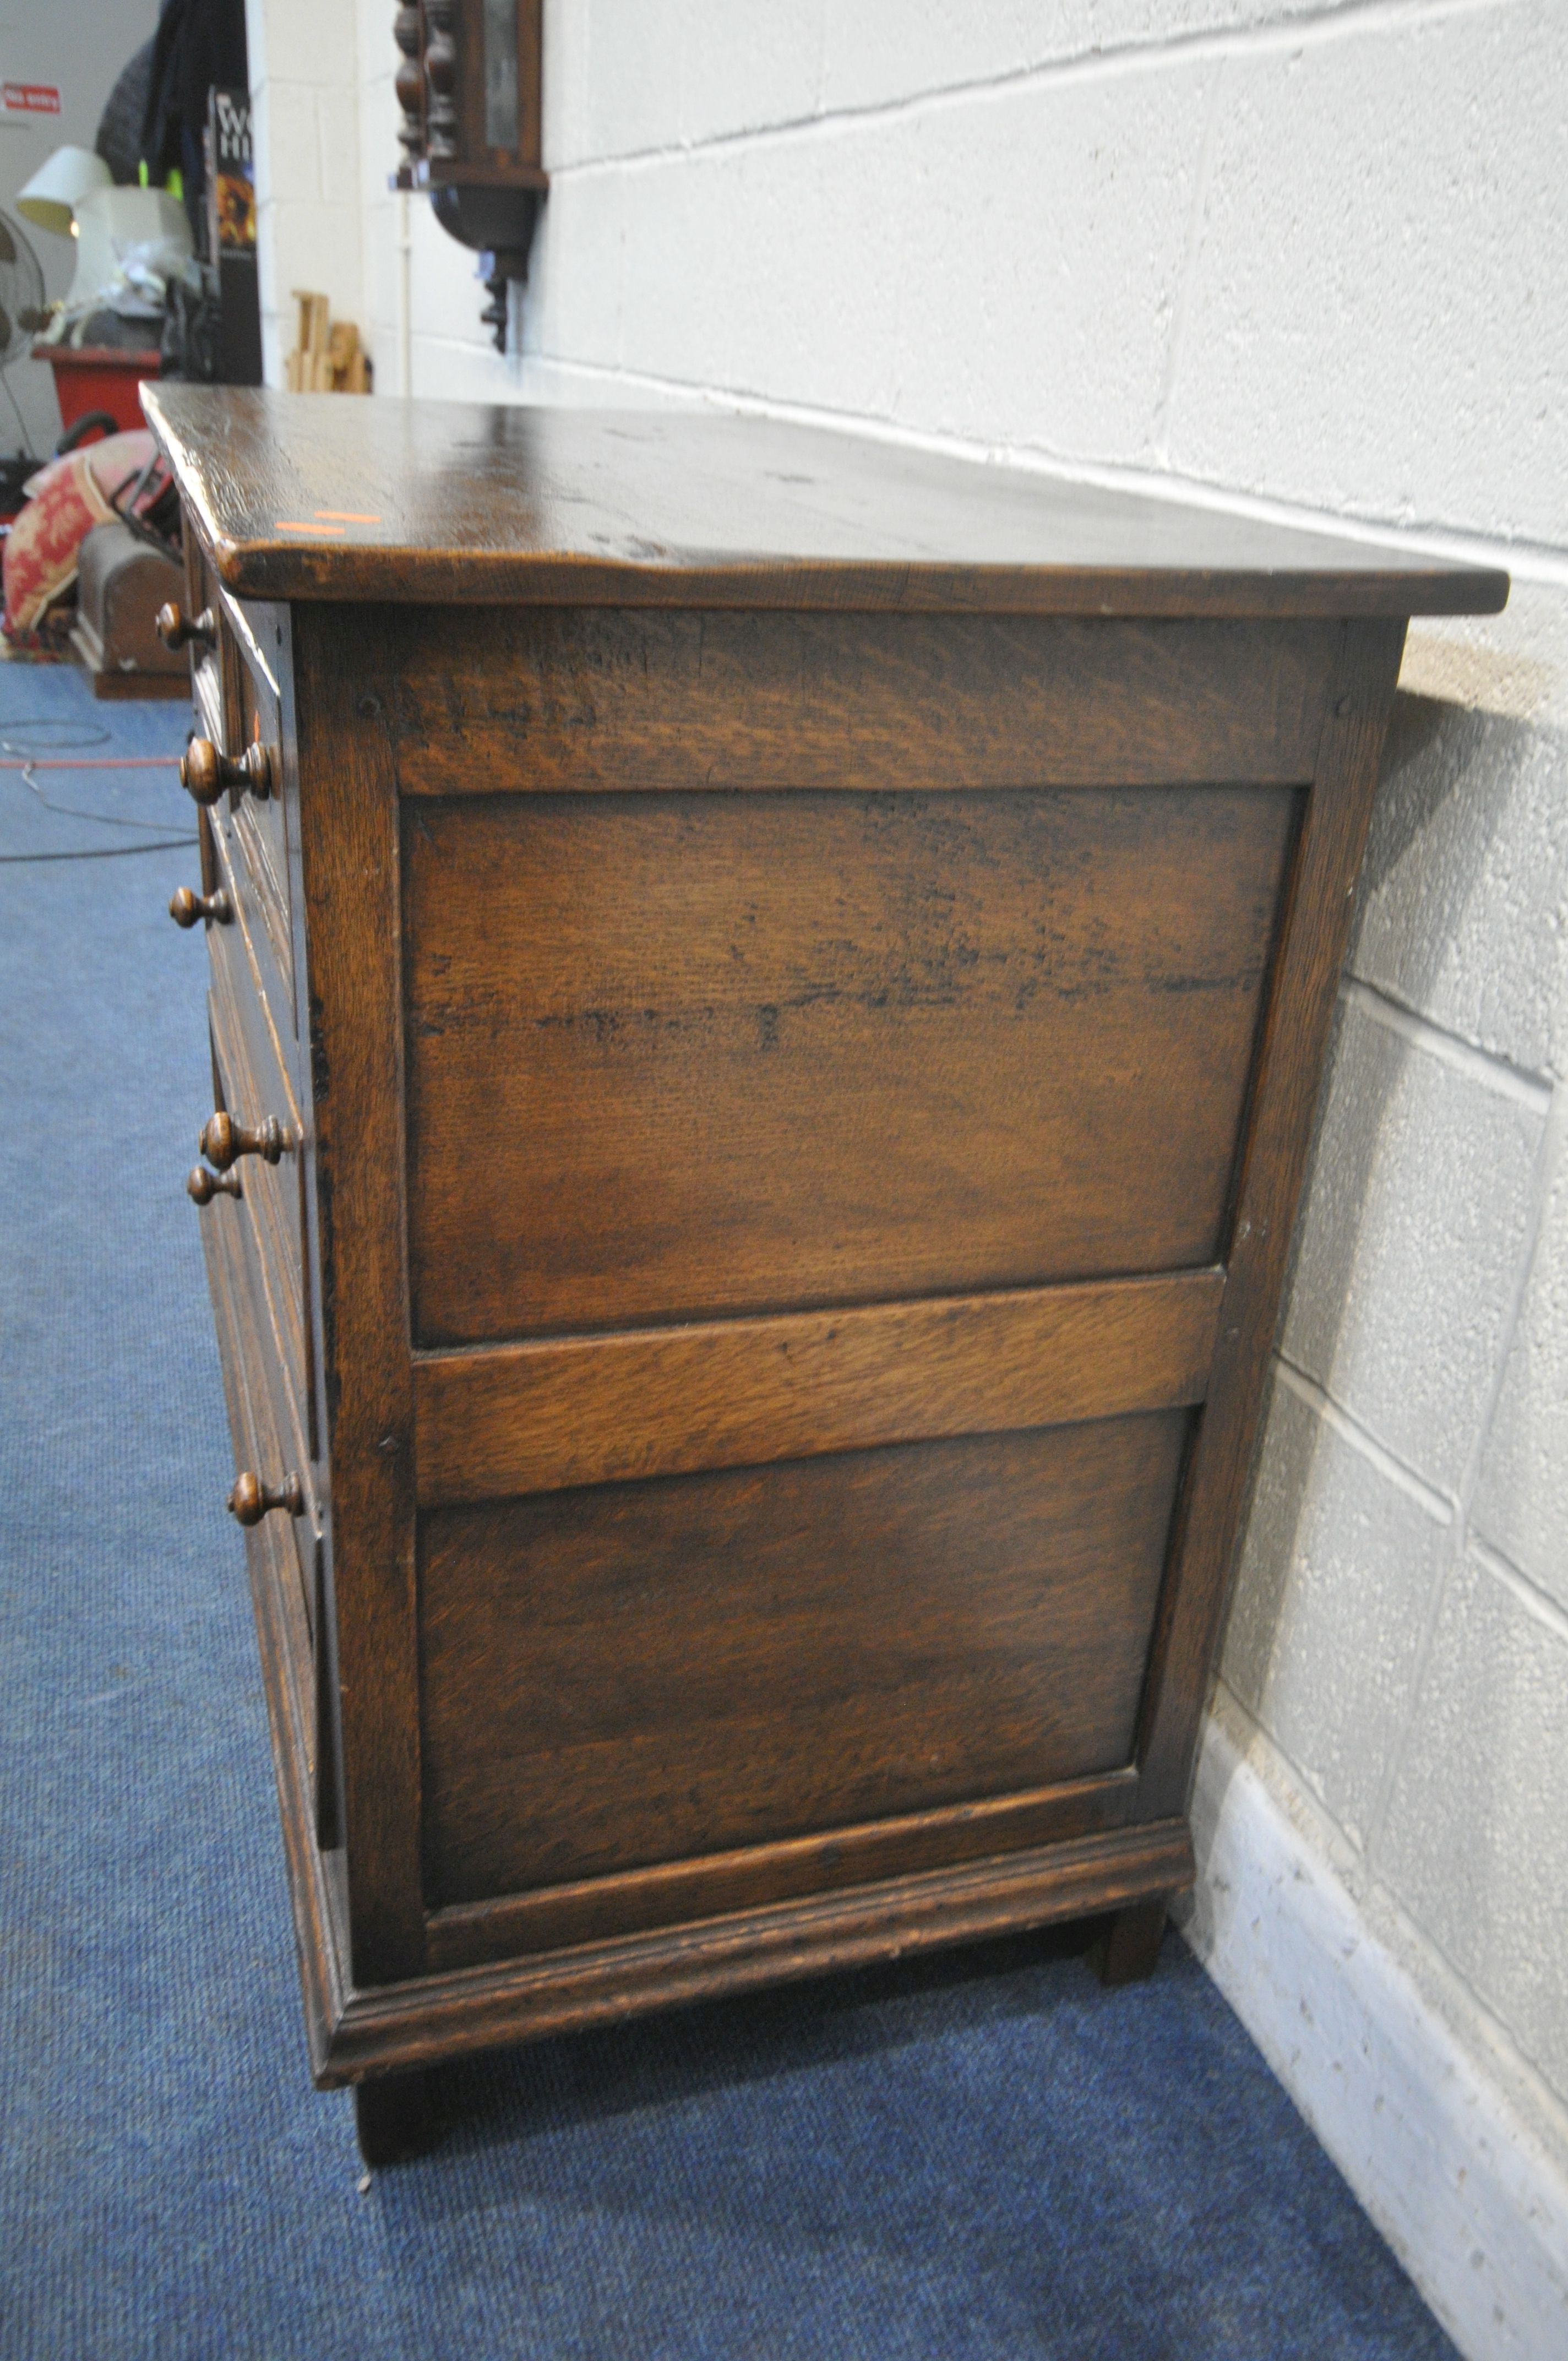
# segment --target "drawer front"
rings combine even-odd
[[[294,1467],[295,1438],[278,1414],[278,1392],[269,1368],[275,1347],[269,1332],[256,1317],[253,1259],[243,1202],[220,1195],[202,1212],[203,1241],[221,1345],[236,1469],[250,1469],[270,1484]],[[313,1514],[301,1519],[272,1512],[247,1534],[254,1581],[259,1569],[280,1603],[285,1641],[285,1674],[316,1800],[323,1843],[335,1841],[335,1784],[330,1775],[332,1745],[320,1742],[317,1732],[331,1731],[323,1689],[326,1653],[318,1644],[323,1618],[323,1543]]]
[[[272,972],[277,1016],[297,1037],[297,1021],[290,852],[290,815],[279,697],[252,631],[230,603],[238,653],[235,753],[257,742],[268,749],[271,765],[271,791],[263,798],[247,788],[232,789],[218,811],[248,928]]]
[[[238,1467],[249,1467],[268,1487],[298,1477],[303,1512],[270,1511],[247,1536],[253,1571],[278,1587],[286,1638],[286,1675],[314,1795],[318,1840],[325,1849],[341,1842],[339,1791],[333,1739],[333,1649],[326,1631],[328,1545],[325,1520],[325,1448],[317,1395],[308,1246],[309,1096],[295,1016],[294,977],[303,972],[302,950],[292,947],[286,799],[293,796],[279,693],[253,617],[226,598],[218,598],[219,662],[196,678],[197,724],[228,755],[259,741],[272,754],[271,795],[261,800],[247,789],[233,790],[199,816],[203,892],[225,894],[231,916],[205,928],[210,961],[209,1026],[214,1106],[251,1128],[276,1117],[291,1143],[276,1163],[246,1153],[230,1169],[239,1194],[217,1193],[200,1214],[221,1340]],[[221,722],[211,708],[220,686],[225,701]]]
[[[314,1486],[311,1466],[320,1456],[312,1365],[311,1333],[306,1281],[303,1128],[298,1104],[279,1058],[267,1011],[233,928],[212,929],[212,986],[209,1005],[214,1071],[223,1106],[241,1125],[257,1127],[274,1116],[292,1145],[273,1164],[258,1155],[242,1155],[233,1167],[241,1189],[242,1224],[257,1312],[270,1342],[280,1425],[292,1441],[293,1461],[308,1487]]]
[[[1206,1265],[1219,1247],[1299,797],[1291,788],[1208,787],[1063,793],[506,796],[405,802],[403,844],[411,1271],[416,1341],[431,1346]]]
[[[189,644],[196,733],[207,736],[224,751],[231,751],[236,722],[237,657],[224,611],[224,603],[214,572],[196,533],[187,517],[183,532],[186,585],[186,613],[192,620],[207,612],[216,622],[216,637],[210,644],[193,641]]]
[[[228,925],[208,927],[207,937],[214,981],[220,977],[236,1007],[243,1012],[247,1033],[255,1037],[258,1077],[275,1069],[292,1108],[302,1104],[300,1054],[293,1024],[293,996],[289,977],[280,970],[271,936],[264,926],[231,815],[222,804],[205,816],[214,878],[226,892],[234,919]]]
[[[319,1582],[317,1557],[323,1533],[302,1257],[302,1180],[299,1153],[285,1153],[275,1167],[256,1155],[239,1158],[234,1168],[240,1197],[219,1195],[202,1218],[224,1222],[254,1349],[249,1386],[264,1413],[269,1457],[256,1464],[256,1473],[268,1484],[278,1485],[291,1472],[299,1477],[304,1495],[305,1514],[290,1519],[300,1598],[308,1628],[314,1638]],[[278,1093],[259,1089],[251,1077],[246,1046],[220,985],[215,980],[209,1005],[214,1070],[223,1104],[238,1122],[254,1123],[277,1108]]]

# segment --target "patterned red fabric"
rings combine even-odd
[[[81,543],[93,525],[110,520],[113,512],[93,475],[88,452],[83,450],[54,463],[31,480],[29,498],[6,537],[3,565],[5,635],[23,643],[34,637],[47,610],[75,579]]]
[[[93,525],[112,520],[116,511],[112,500],[124,498],[154,453],[151,435],[145,429],[112,435],[48,464],[28,480],[26,502],[5,539],[3,562],[5,636],[20,645],[38,644],[46,612],[75,581],[81,544]]]

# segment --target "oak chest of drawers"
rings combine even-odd
[[[1191,1868],[1187,1793],[1376,769],[1409,613],[1499,606],[1506,577],[772,424],[158,388],[148,406],[183,495],[197,736],[185,769],[203,812],[203,876],[175,914],[207,935],[214,1107],[194,1174],[225,1370],[317,2080],[360,2084],[367,2150],[397,2145],[399,2076],[451,2052],[990,1930],[1103,1914],[1108,1972],[1135,1972]]]

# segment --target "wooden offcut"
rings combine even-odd
[[[319,292],[293,290],[292,297],[297,308],[295,343],[285,357],[285,385],[290,391],[367,393],[370,389],[369,365],[355,323],[331,320],[329,297]]]

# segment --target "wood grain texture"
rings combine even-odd
[[[316,1178],[313,1081],[308,1021],[310,964],[306,928],[306,899],[301,853],[299,762],[291,617],[288,608],[254,601],[244,609],[224,593],[219,629],[238,639],[245,663],[262,678],[275,697],[278,731],[273,788],[284,807],[295,1034],[273,1032],[294,1082],[301,1121],[300,1167],[310,1452],[315,1500],[329,1505],[332,1491],[322,1373],[326,1364],[323,1310],[334,1272],[323,1257]],[[330,1517],[314,1536],[310,1574],[314,1671],[313,1804],[317,1848],[333,1855],[333,1885],[338,1924],[346,1927],[347,1909],[344,1861],[341,1699]],[[255,963],[255,938],[247,935],[247,947]]]
[[[330,2088],[365,2072],[627,2019],[645,2011],[1113,1909],[1153,1894],[1174,1894],[1191,1886],[1192,1844],[1184,1821],[1172,1819],[674,1928],[581,1948],[558,1955],[430,1976],[379,1993],[350,1993],[330,2034],[318,2083]]]
[[[224,679],[225,663],[215,658],[199,667],[192,683],[192,704],[195,734],[208,739],[226,751],[236,733],[233,706],[225,701]],[[232,643],[220,642],[220,656],[225,659],[232,655]]]
[[[1501,575],[766,423],[359,403],[167,386],[148,396],[185,489],[191,610],[216,602],[219,641],[193,684],[215,746],[276,732],[280,797],[220,808],[202,854],[203,887],[232,882],[236,923],[212,928],[218,1094],[254,1130],[276,1058],[299,1118],[302,1199],[280,1213],[255,1156],[201,1213],[237,1442],[276,1491],[299,1368],[315,1420],[301,1482],[325,1521],[294,1576],[300,1521],[266,1515],[248,1542],[316,2074],[335,2082],[684,1999],[1078,1913],[1117,1913],[1110,1965],[1143,1963],[1163,1904],[1192,1873],[1183,1810],[1403,617],[1501,605]]]
[[[304,1518],[287,1521],[284,1550],[295,1557],[298,1587],[313,1640],[317,1628],[314,1554],[321,1530],[323,1497],[311,1320],[304,1246],[304,1129],[245,924],[209,930],[210,974],[209,1027],[216,1089],[215,1104],[243,1130],[276,1122],[293,1145],[274,1165],[258,1156],[244,1157],[235,1176],[236,1208],[222,1227],[237,1241],[258,1335],[264,1341],[259,1365],[272,1407],[276,1443],[260,1475],[273,1485],[291,1471],[299,1479],[307,1503]],[[232,903],[235,898],[225,839],[219,832],[214,840]],[[203,1128],[203,1154],[211,1135]]]
[[[431,1345],[1200,1266],[1213,1260],[1226,1206],[1296,797],[1286,790],[1188,789],[1073,795],[506,797],[405,807],[411,1276],[417,1342]]]
[[[332,1628],[332,1609],[326,1577],[325,1537],[315,1534],[312,1554],[313,1685],[313,1788],[315,1843],[320,1850],[331,1851],[342,1846],[340,1746],[336,1701],[336,1652]]]
[[[1221,1271],[1209,1271],[618,1334],[418,1357],[414,1369],[419,1505],[455,1505],[563,1487],[743,1466],[893,1443],[1082,1421],[1195,1403],[1204,1395],[1224,1281]]]
[[[1401,623],[1347,625],[1321,754],[1288,884],[1285,924],[1266,1017],[1228,1259],[1229,1274],[1210,1391],[1190,1470],[1151,1677],[1139,1752],[1149,1812],[1185,1809],[1212,1661],[1255,1447],[1267,1359],[1276,1327],[1290,1242],[1382,746],[1404,646]]]
[[[272,1408],[275,1437],[265,1466],[257,1471],[272,1486],[291,1471],[301,1479],[309,1515],[291,1525],[300,1551],[298,1579],[307,1615],[315,1614],[311,1537],[320,1530],[321,1513],[312,1418],[307,1314],[302,1257],[302,1189],[297,1152],[270,1166],[258,1157],[243,1159],[232,1203],[221,1219],[224,1235],[233,1235],[246,1272],[263,1379]],[[245,1050],[243,1035],[220,966],[215,970],[209,1011],[212,1042],[225,1105],[240,1113],[265,1103]],[[269,1094],[280,1087],[274,1075]]]
[[[426,1897],[438,1906],[1090,1775],[1128,1761],[1188,1414],[1173,1411],[1027,1433],[960,1439],[640,1484],[608,1486],[422,1517],[421,1574]]]
[[[284,793],[280,718],[276,690],[259,664],[253,633],[247,631],[239,646],[236,697],[238,748],[262,747],[268,755],[273,787],[264,798],[240,785],[230,789],[221,824],[247,891],[247,902],[257,919],[251,933],[264,936],[282,985],[277,995],[279,1015],[291,1034],[299,1029],[294,980],[289,824],[293,798]]]
[[[975,1860],[963,1847],[999,1828],[1004,1846],[1020,1812],[1052,1810],[1049,1799],[1012,1798],[929,1818],[958,1823],[959,1867],[898,1871],[894,1848],[920,1849],[921,1824],[844,1833],[848,1878],[842,1890],[834,1882],[835,1839],[780,1849],[760,1866],[777,1883],[788,1883],[788,1855],[796,1850],[820,1865],[817,1885],[778,1907],[745,1901],[742,1863],[718,1861],[710,1891],[734,1877],[738,1892],[721,1916],[696,1924],[671,1925],[655,1899],[651,1933],[579,1942],[559,1957],[532,1957],[521,1942],[505,1960],[480,1965],[489,1913],[450,1913],[432,1924],[432,1974],[389,1987],[354,1989],[348,1976],[345,1918],[330,1862],[313,1841],[309,1726],[279,1604],[282,1592],[267,1553],[273,1537],[266,1525],[247,1537],[313,2075],[320,2087],[338,2086],[365,2071],[623,2018],[653,2007],[1107,1908],[1132,1894],[1179,1890],[1191,1881],[1191,1849],[1182,1824],[1115,1832],[1113,1824],[1134,1798],[1128,1773],[1058,1792],[1060,1818],[1047,1821],[1055,1840],[1023,1853],[995,1849]],[[221,1242],[203,1224],[237,1454],[252,1440],[235,1408],[243,1363]],[[657,1878],[666,1895],[690,1891],[690,1863]],[[527,1932],[554,1936],[545,1898]],[[882,1841],[884,1875],[865,1881]]]
[[[238,1126],[254,1132],[274,1120],[291,1145],[287,1159],[272,1166],[253,1156],[245,1159],[244,1180],[256,1183],[258,1213],[267,1227],[280,1281],[291,1300],[289,1318],[299,1337],[291,1364],[302,1385],[309,1356],[303,1331],[303,1229],[300,1174],[308,1135],[304,1116],[272,1013],[270,996],[253,955],[243,920],[210,932],[208,944],[212,987],[212,1022],[223,1080],[222,1105]],[[218,839],[222,872],[228,881],[227,845]]]
[[[260,1112],[274,1114],[302,1137],[304,1118],[297,1057],[287,1006],[278,1006],[285,989],[264,934],[258,929],[244,884],[235,845],[219,814],[210,828],[215,873],[227,895],[233,917],[230,925],[207,931],[207,947],[214,986],[234,1011]]]
[[[200,890],[203,897],[212,895],[221,888],[228,890],[220,875],[210,812],[198,808],[197,817],[197,839],[201,885]],[[229,897],[231,914],[233,907],[233,898],[230,893]]]
[[[281,948],[289,939],[279,931],[290,923],[280,886],[260,834],[248,817],[238,818],[222,805],[203,815],[221,859],[236,919],[243,936],[271,1023],[279,1038],[280,1058],[297,1084],[299,1063],[294,1054],[295,1005],[291,951],[284,958]]]
[[[221,1334],[225,1344],[225,1368],[236,1471],[257,1471],[269,1486],[293,1468],[290,1434],[280,1413],[274,1345],[264,1307],[258,1304],[256,1267],[243,1207],[221,1199],[201,1215],[201,1228],[214,1301],[221,1292]],[[265,1543],[263,1556],[273,1588],[273,1602],[285,1643],[291,1696],[302,1710],[309,1707],[312,1653],[308,1608],[302,1587],[297,1536],[302,1520],[280,1513],[249,1528]],[[314,1723],[303,1723],[306,1761],[314,1763]]]
[[[395,20],[397,43],[403,53],[394,85],[401,116],[398,137],[403,151],[395,185],[433,193],[442,189],[547,190],[548,176],[542,168],[542,97],[543,0],[446,0],[445,6],[410,12]],[[533,214],[504,207],[489,235],[526,254]],[[504,332],[506,305],[502,301],[500,327]]]
[[[213,644],[192,643],[189,650],[196,734],[207,736],[225,752],[233,752],[236,724],[236,653],[232,634],[220,624]],[[219,611],[221,595],[212,556],[193,533],[182,533],[187,611],[193,615]]]
[[[275,1520],[247,1532],[245,1543],[272,1750],[313,2074],[325,2072],[331,2038],[343,2016],[348,1984],[344,1915],[336,1907],[323,1857],[315,1841],[316,1720],[308,1697],[308,1655],[288,1606],[288,1584],[279,1578]],[[203,1216],[203,1239],[236,1461],[254,1447],[246,1367],[242,1272],[235,1258],[233,1234]]]
[[[354,1982],[365,1984],[418,1973],[423,1963],[423,1908],[419,1872],[420,1780],[413,1512],[412,1410],[403,1241],[399,845],[396,795],[382,741],[359,714],[367,657],[349,613],[307,609],[293,620],[302,877],[310,949],[310,1050],[313,1090],[315,1212],[323,1272],[322,1371],[332,1467],[330,1551],[342,1749],[343,1807]]]
[[[300,1123],[303,1261],[312,1456],[317,1466],[317,1496],[327,1499],[331,1489],[322,1373],[325,1364],[322,1314],[332,1268],[323,1260],[316,1190],[314,1081],[308,1016],[310,962],[306,924],[306,900],[301,851],[299,763],[291,620],[288,609],[253,602],[245,616],[248,661],[262,665],[278,682],[278,740],[274,790],[285,811],[283,843],[287,860],[287,903],[291,923],[291,965],[295,1016],[294,1033],[280,1022],[270,1027],[282,1061],[291,1080]],[[331,1610],[331,1548],[323,1555],[323,1596],[327,1609],[323,1625],[330,1661],[334,1620]],[[254,971],[265,980],[266,967],[255,930],[242,929]],[[329,1661],[322,1667],[323,1694],[336,1701],[335,1666]]]
[[[290,677],[290,665],[283,653],[287,626],[287,609],[256,599],[242,601],[220,590],[216,598],[221,625],[234,643],[236,664],[253,675],[250,691],[236,686],[236,709],[245,717],[247,695],[261,699],[260,711],[266,717],[269,698],[274,709],[280,708]],[[251,732],[242,726],[236,732],[236,743],[227,751],[238,754],[248,741]]]
[[[1136,1805],[1137,1775],[1131,1765],[1098,1777],[701,1857],[433,1912],[429,1922],[428,1947],[433,1971],[543,1953],[754,1908],[1071,1840],[1127,1823]]]
[[[303,1137],[304,1119],[294,1047],[287,1009],[279,1009],[280,978],[264,937],[258,939],[236,880],[235,846],[219,821],[211,829],[214,866],[232,914],[228,924],[207,929],[208,954],[214,990],[233,1011],[235,1027],[243,1042],[248,1079],[255,1086],[254,1104],[264,1113],[274,1115],[292,1137]]]
[[[403,793],[938,789],[1302,782],[1311,774],[1337,633],[1330,623],[1120,622],[1029,617],[939,617],[511,609],[407,611],[385,607],[366,623],[393,652],[397,690],[386,721]]]
[[[302,914],[296,910],[298,799],[296,768],[285,749],[280,710],[274,703],[269,723],[277,774],[270,815],[258,825],[249,795],[230,796],[201,815],[200,823],[208,834],[280,1060],[299,1104],[308,1099],[308,1082],[300,1038],[298,982],[302,972]],[[241,715],[246,708],[239,681],[244,672],[229,621],[229,601],[219,619],[222,644],[233,660],[234,682],[228,742],[243,745]]]
[[[143,403],[200,535],[230,589],[264,598],[811,608],[1110,614],[1340,615],[1491,610],[1504,602],[1507,575],[1026,471],[977,465],[865,439],[750,419],[342,398],[163,383],[146,387]]]
[[[562,1954],[475,1966],[433,1958],[437,1972],[387,1986],[355,1989],[349,1978],[340,1856],[324,1857],[313,1841],[307,1717],[300,1708],[262,1526],[247,1540],[313,2078],[320,2088],[339,2087],[363,2074],[630,2017],[648,2010],[1114,1907],[1141,1895],[1183,1891],[1192,1881],[1191,1844],[1184,1823],[1090,1833],[1035,1849],[730,1913],[711,1920],[578,1946]],[[236,1411],[236,1334],[222,1258],[203,1225],[231,1419]]]

